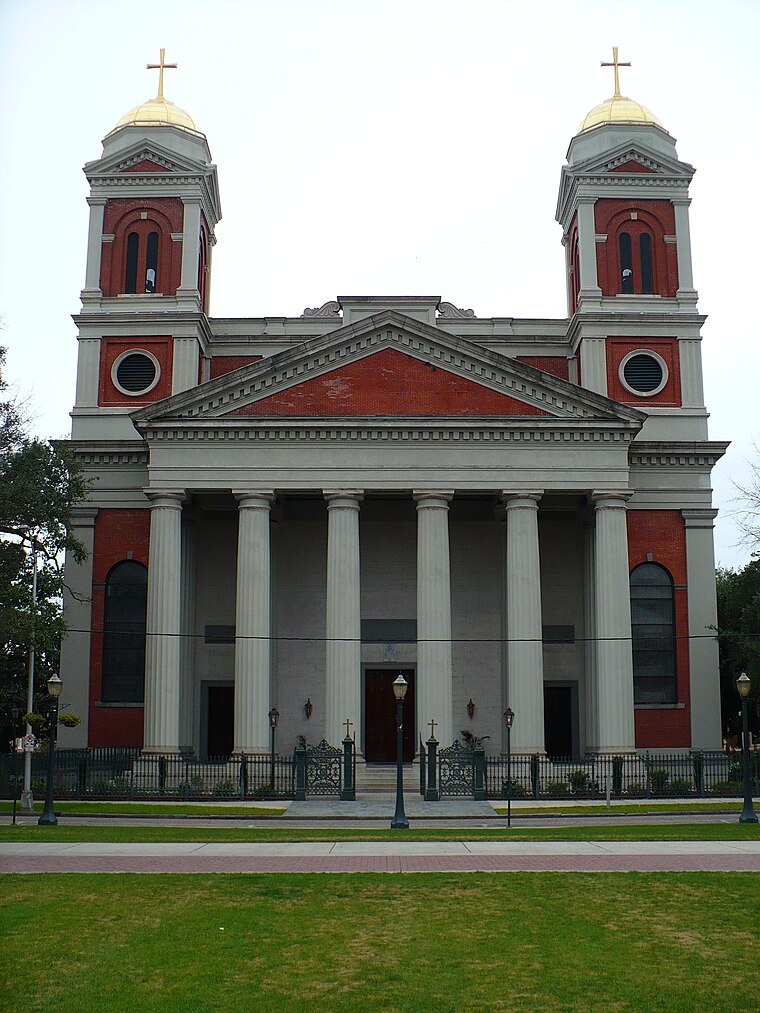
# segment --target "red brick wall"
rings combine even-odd
[[[149,159],[144,159],[125,169],[124,172],[131,173],[162,173],[169,172],[169,169],[156,163]]]
[[[652,173],[655,171],[647,167],[635,160],[630,160],[611,170],[613,173],[623,173],[627,174],[632,173]]]
[[[647,553],[652,553],[651,561],[665,567],[673,579],[674,584],[678,702],[684,705],[683,709],[655,709],[635,710],[636,748],[687,748],[691,746],[688,604],[685,532],[683,518],[678,510],[629,510],[627,514],[629,565],[631,570],[639,564],[648,562]]]
[[[237,410],[230,414],[250,416],[502,416],[544,416],[548,413],[394,349],[383,350]]]
[[[653,236],[652,249],[654,284],[654,293],[666,297],[674,297],[678,286],[677,255],[675,243],[664,243],[664,236],[675,234],[675,220],[673,205],[668,200],[652,200],[614,199],[602,198],[594,205],[596,234],[607,234],[606,242],[596,244],[597,256],[598,282],[604,296],[617,295],[620,291],[619,233],[626,230],[632,235],[634,250],[634,268],[637,262],[638,235],[645,230]],[[631,219],[631,213],[636,213],[637,219]]]
[[[150,529],[150,509],[124,510],[120,509],[106,510],[101,509],[96,517],[93,553],[93,573],[90,669],[90,693],[88,742],[90,746],[143,746],[143,707],[98,706],[101,697],[105,590],[106,579],[113,566],[127,559],[127,553],[132,551],[134,560],[147,566]]]
[[[569,366],[568,359],[563,356],[516,356],[517,360],[560,378],[567,380],[569,379]]]
[[[677,338],[643,338],[609,337],[606,344],[607,366],[608,396],[616,401],[637,406],[655,405],[664,406],[681,406],[680,364]],[[667,363],[668,379],[662,390],[655,395],[639,396],[631,393],[622,383],[619,377],[620,364],[627,354],[638,350],[655,352]]]
[[[263,356],[241,356],[223,355],[211,357],[210,366],[210,378],[213,379],[218,376],[224,375],[237,369],[256,361],[260,360]]]
[[[175,295],[181,278],[182,243],[171,240],[171,233],[182,233],[184,212],[181,198],[150,198],[110,199],[105,207],[103,233],[114,235],[114,241],[102,244],[101,274],[100,285],[105,297],[114,297],[124,292],[125,282],[127,234],[131,231],[139,231],[143,245],[146,237],[141,234],[153,230],[159,232],[159,250],[156,292],[165,295]],[[144,212],[148,216],[145,220],[141,217]]]
[[[99,385],[99,406],[128,406],[135,409],[142,405],[152,403],[170,396],[172,387],[173,346],[171,336],[157,336],[153,337],[129,338],[112,337],[103,339],[101,346]],[[133,349],[137,351],[143,349],[152,353],[160,364],[160,377],[155,387],[143,396],[130,396],[122,393],[114,384],[112,378],[112,367],[117,358],[124,352]]]

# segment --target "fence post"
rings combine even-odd
[[[158,770],[159,792],[162,796],[165,793],[167,760],[166,755],[160,755],[158,758]]]
[[[533,754],[530,758],[530,769],[533,798],[538,800],[540,796],[540,758],[538,754]]]
[[[247,759],[245,754],[241,754],[240,761],[240,771],[239,776],[240,794],[241,800],[245,800],[248,790],[248,782]]]
[[[426,754],[424,744],[420,734],[419,743],[419,753],[420,775],[420,794],[424,799],[426,787]]]
[[[294,750],[295,770],[296,780],[294,798],[297,802],[306,800],[306,780],[307,752],[305,744],[298,744]]]
[[[81,798],[86,791],[87,769],[87,753],[85,750],[80,757],[78,762],[77,773],[77,798]]]
[[[704,797],[705,793],[704,764],[704,754],[701,750],[693,755],[693,768],[696,792],[700,797]]]
[[[474,780],[474,789],[473,796],[474,800],[485,800],[485,750],[483,746],[477,746],[473,752]]]
[[[356,801],[356,793],[354,779],[354,740],[347,734],[342,741],[343,749],[343,776],[340,797],[341,801]]]
[[[440,794],[437,784],[437,748],[439,744],[438,740],[432,735],[426,744],[427,748],[427,783],[424,795],[424,800],[435,802],[440,800]]]

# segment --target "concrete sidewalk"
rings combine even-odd
[[[0,873],[76,872],[191,873],[241,872],[256,873],[328,872],[476,872],[543,871],[760,871],[760,841],[706,842],[498,842],[490,841],[416,842],[399,840],[388,842],[230,843],[0,843]]]

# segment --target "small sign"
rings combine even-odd
[[[34,752],[37,744],[34,734],[31,733],[24,736],[20,741],[22,745],[19,751],[22,752]]]

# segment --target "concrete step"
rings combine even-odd
[[[390,796],[396,792],[396,765],[373,765],[357,764],[356,774],[357,792],[363,794],[382,794]],[[411,764],[405,764],[403,768],[403,777],[404,793],[419,791],[419,767]]]

